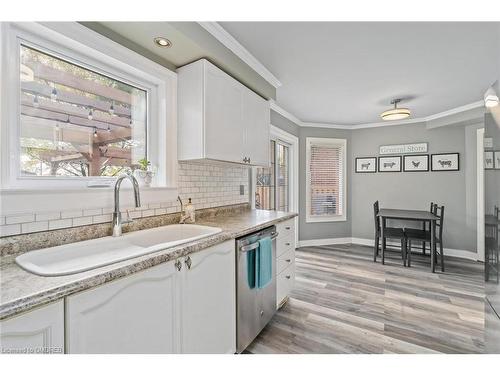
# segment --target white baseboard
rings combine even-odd
[[[315,246],[321,246],[343,244],[354,244],[368,246],[374,246],[374,240],[372,239],[361,238],[351,237],[345,237],[343,238],[331,238],[310,240],[300,241],[298,243],[298,247]],[[477,261],[478,261],[478,254],[470,251],[457,249],[444,248],[444,255],[449,256]],[[400,245],[396,242],[388,241],[388,245]]]
[[[298,243],[298,247],[315,246],[335,245],[336,244],[351,244],[353,240],[349,237],[344,237],[346,238],[333,238],[319,239],[311,240],[299,241]]]

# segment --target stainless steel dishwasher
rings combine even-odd
[[[237,239],[236,242],[237,308],[237,352],[240,353],[251,343],[271,319],[276,311],[276,240],[277,234],[275,225]],[[258,241],[266,237],[271,237],[272,241],[272,279],[270,283],[263,288],[255,287],[251,289],[248,282],[247,265],[247,253],[258,248]]]

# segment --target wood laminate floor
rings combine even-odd
[[[246,350],[251,353],[482,353],[484,349],[484,296],[483,265],[476,262],[453,258],[445,259],[446,272],[431,274],[428,257],[413,255],[411,268],[404,268],[399,253],[389,252],[385,265],[373,262],[372,248],[358,245],[332,245],[297,249],[296,255],[296,276],[295,287],[287,304],[279,310],[268,325]]]

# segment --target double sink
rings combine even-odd
[[[190,224],[175,224],[166,226],[128,233],[118,237],[106,237],[38,250],[28,252],[17,257],[16,262],[20,267],[29,272],[42,276],[58,276],[74,274],[148,254],[213,235],[221,232],[221,228]]]

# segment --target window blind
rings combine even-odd
[[[309,194],[309,216],[314,217],[323,217],[344,215],[343,198],[343,188],[344,178],[343,174],[345,159],[344,145],[340,142],[317,142],[311,141],[310,145],[308,162]]]

